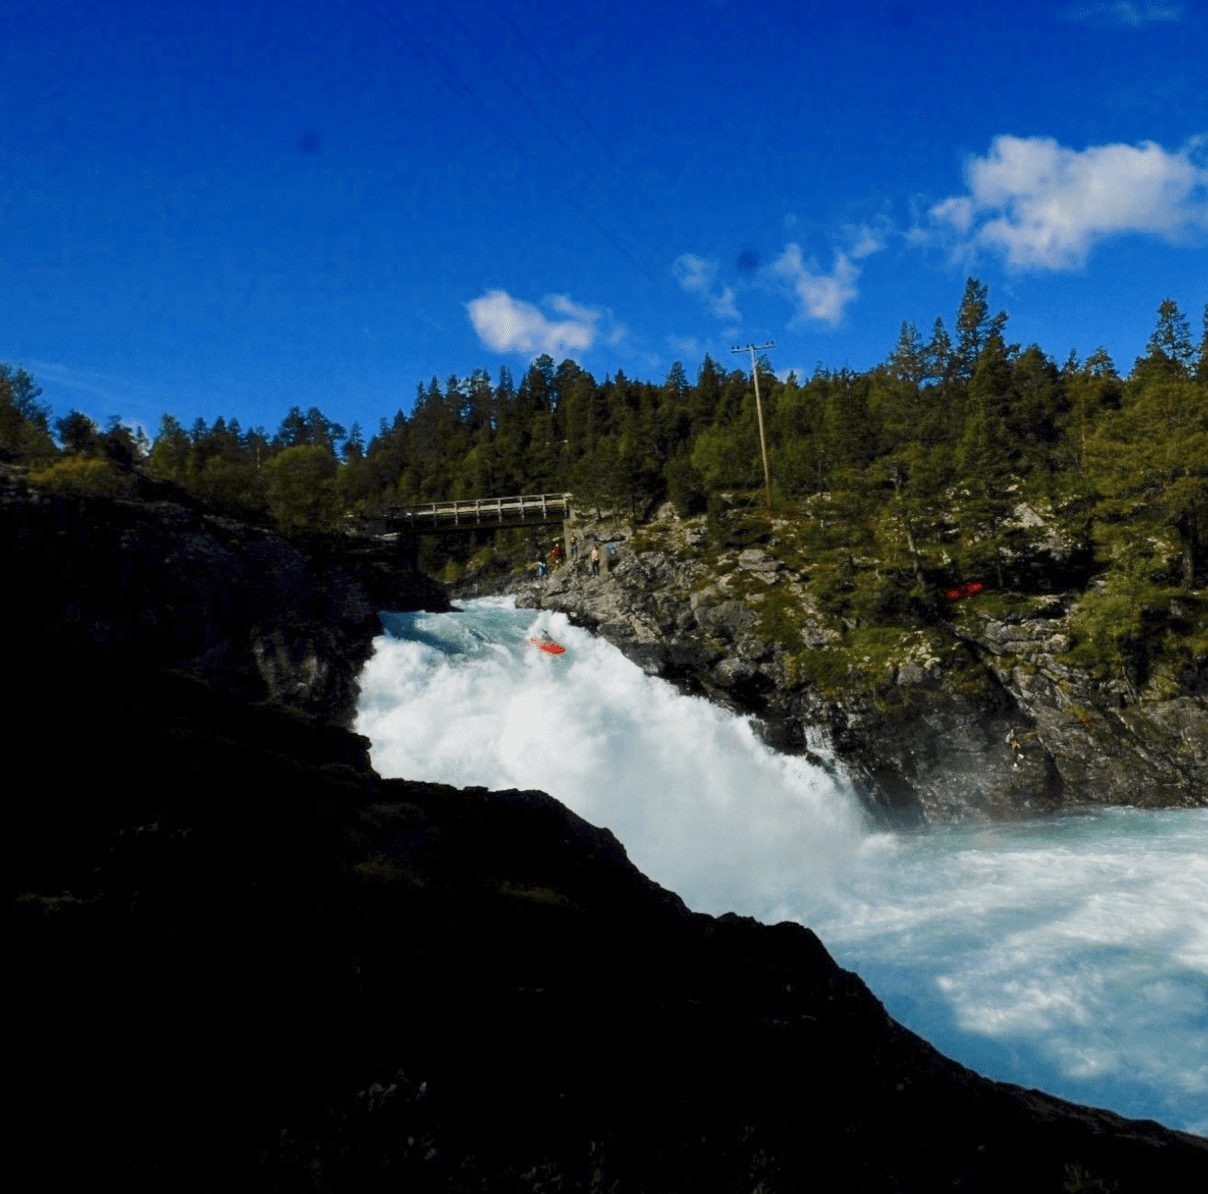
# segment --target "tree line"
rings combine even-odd
[[[1124,375],[1104,350],[1058,363],[1036,346],[1011,343],[1005,312],[992,312],[985,284],[968,278],[951,329],[938,316],[927,335],[907,321],[885,361],[866,371],[817,369],[812,376],[778,378],[765,358],[757,361],[776,507],[781,514],[808,513],[820,547],[876,554],[905,586],[925,583],[940,568],[1010,581],[1006,540],[1012,511],[1027,499],[1065,510],[1106,556],[1141,572],[1165,569],[1171,582],[1189,590],[1204,583],[1208,562],[1208,305],[1198,343],[1176,301],[1163,299],[1145,352]],[[292,408],[275,432],[243,427],[235,416],[185,425],[166,414],[152,440],[112,419],[103,430],[77,410],[54,422],[26,371],[0,365],[0,456],[29,464],[36,480],[121,493],[123,474],[138,468],[236,516],[273,522],[286,531],[321,530],[401,504],[544,491],[572,491],[580,504],[644,517],[666,501],[685,516],[761,499],[763,475],[751,377],[705,356],[693,379],[678,361],[658,385],[617,372],[600,380],[574,362],[541,355],[516,380],[505,366],[494,380],[484,369],[419,385],[412,409],[382,420],[373,435],[335,423],[316,408]]]

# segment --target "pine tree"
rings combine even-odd
[[[363,435],[359,422],[353,421],[343,446],[343,458],[346,463],[360,463],[365,457],[365,451]]]
[[[49,408],[38,401],[42,392],[24,368],[13,369],[8,365],[0,364],[0,458],[6,456],[12,459],[30,461],[48,458],[54,455],[55,447],[50,431]]]
[[[1067,413],[1064,440],[1065,457],[1081,471],[1085,472],[1088,438],[1103,413],[1118,409],[1123,395],[1123,385],[1107,352],[1101,346],[1086,361],[1075,376],[1064,379]]]
[[[1047,467],[1052,461],[1052,455],[1066,408],[1065,384],[1063,375],[1037,345],[1030,345],[1012,364],[1013,407],[1008,413],[1009,423],[1016,436],[1020,455],[1026,459],[1029,465]]]
[[[87,457],[100,456],[101,448],[99,429],[93,420],[78,410],[73,409],[65,416],[55,421],[55,429],[64,450],[71,454]]]
[[[967,280],[955,322],[957,341],[955,355],[958,374],[966,380],[972,377],[973,371],[987,335],[989,322],[988,287],[971,276]]]
[[[184,485],[189,477],[193,453],[193,442],[175,417],[165,414],[161,419],[159,430],[155,438],[148,464],[149,471],[155,476]]]
[[[1202,334],[1200,343],[1198,348],[1195,369],[1195,377],[1201,384],[1208,385],[1208,304],[1205,304],[1202,320]]]
[[[713,360],[710,355],[706,354],[698,371],[697,382],[689,402],[692,420],[692,430],[694,436],[707,427],[713,424],[721,402],[722,384],[725,376],[723,371]]]
[[[927,371],[926,351],[917,327],[909,321],[904,321],[901,325],[898,340],[887,361],[889,372],[898,380],[916,389],[921,386]]]
[[[934,384],[946,383],[953,378],[955,366],[951,340],[941,317],[937,316],[933,324],[932,335],[924,351],[924,379]]]
[[[278,430],[273,442],[274,448],[278,450],[291,447],[301,446],[309,443],[310,427],[299,406],[295,405],[289,409]]]
[[[1143,377],[1155,374],[1170,377],[1186,377],[1190,375],[1195,356],[1195,350],[1192,344],[1189,323],[1174,300],[1168,298],[1159,303],[1157,324],[1147,344],[1147,355],[1137,360],[1134,375]]]
[[[1013,461],[1019,450],[1009,422],[1014,399],[1013,374],[1001,335],[995,329],[981,350],[969,388],[968,410],[958,451],[957,465],[968,494],[959,507],[962,526],[962,544],[966,570],[974,573],[985,568],[992,568],[996,585],[1005,587],[1001,546],[1002,523],[1009,506]]]
[[[1171,378],[1152,372],[1133,387],[1121,409],[1103,423],[1089,442],[1089,461],[1101,497],[1098,509],[1103,537],[1134,550],[1138,544],[1157,544],[1165,527],[1175,533],[1181,559],[1180,583],[1194,589],[1203,567],[1202,546],[1208,536],[1208,403],[1201,389],[1187,378]]]

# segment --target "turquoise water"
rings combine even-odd
[[[703,912],[735,911],[767,921],[794,919],[814,928],[841,965],[857,971],[895,1017],[951,1056],[988,1075],[1208,1135],[1208,810],[1155,812],[1119,809],[1014,825],[889,833],[873,829],[836,770],[770,753],[750,723],[642,673],[609,644],[569,625],[563,616],[516,609],[506,600],[489,598],[451,614],[389,614],[364,675],[357,729],[371,739],[374,764],[383,775],[548,791],[588,820],[613,830],[640,869]],[[526,643],[541,628],[567,646],[567,654],[552,658]]]

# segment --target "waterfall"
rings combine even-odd
[[[373,764],[382,775],[497,788],[539,788],[617,836],[638,868],[702,912],[734,911],[767,921],[798,920],[814,929],[841,964],[858,971],[894,1016],[951,1056],[990,1076],[1208,1134],[1208,810],[1117,810],[1004,826],[953,827],[891,834],[873,827],[836,769],[770,751],[751,722],[646,675],[612,646],[554,614],[515,609],[509,599],[483,599],[450,614],[382,614],[385,629],[364,672],[356,729],[371,740]],[[568,648],[560,657],[535,650],[527,640],[543,630]]]

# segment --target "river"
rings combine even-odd
[[[642,871],[704,913],[733,911],[769,922],[794,919],[814,929],[840,964],[859,973],[893,1016],[952,1057],[989,1076],[1208,1136],[1208,810],[1147,811],[1119,808],[1014,824],[889,832],[872,826],[835,765],[776,755],[762,743],[752,723],[645,674],[608,643],[570,625],[563,615],[516,609],[509,598],[468,601],[454,614],[382,614],[384,631],[363,674],[356,729],[370,739],[373,764],[382,775],[488,787],[544,789],[591,823],[612,829]],[[560,657],[536,650],[527,641],[543,629],[568,648]]]

